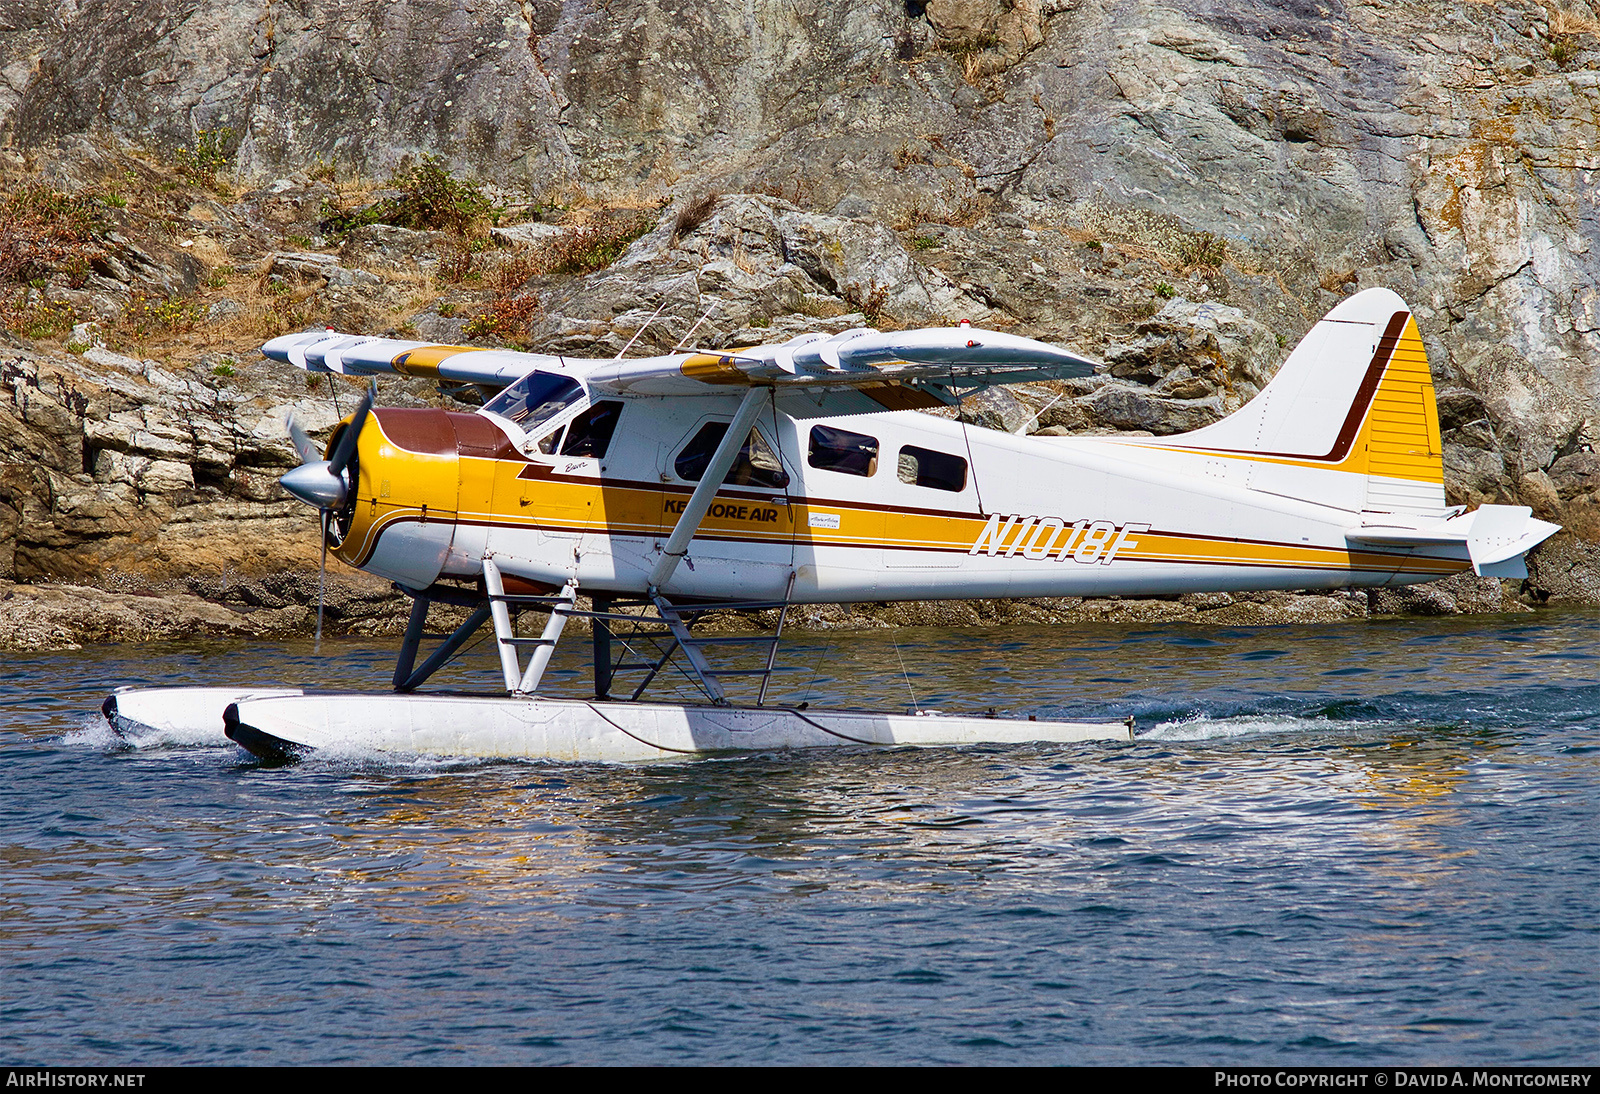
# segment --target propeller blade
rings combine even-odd
[[[292,412],[285,417],[285,425],[290,437],[291,442],[299,457],[302,464],[317,462],[322,458],[314,442],[300,425]]]
[[[341,435],[337,444],[329,459],[330,469],[335,475],[341,477],[355,453],[360,433],[371,410],[375,395],[375,383],[370,383],[352,419],[351,423]]]
[[[325,508],[321,513],[321,522],[322,540],[317,609],[317,619],[314,646],[314,654],[320,655],[320,647],[323,625],[323,615],[325,599],[326,569],[328,546],[328,529],[330,513]]]

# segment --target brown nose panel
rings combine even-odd
[[[372,411],[380,424],[384,434],[397,448],[420,454],[444,455],[457,453],[457,437],[450,420],[452,416],[441,410],[386,408]]]

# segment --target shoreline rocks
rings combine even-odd
[[[1069,598],[798,605],[791,610],[786,630],[798,633],[929,627],[943,628],[1063,625],[1175,625],[1262,627],[1337,623],[1404,616],[1535,613],[1513,590],[1514,583],[1467,574],[1424,585],[1390,589],[1295,593],[1199,593],[1167,598]],[[89,644],[163,642],[199,639],[255,639],[269,641],[309,638],[315,625],[316,575],[286,574],[265,580],[241,581],[228,588],[196,578],[187,590],[147,588],[129,591],[65,584],[21,584],[0,580],[0,651],[72,650]],[[325,604],[325,634],[398,639],[404,628],[411,602],[379,579],[356,574],[330,578]],[[731,613],[706,620],[710,631],[768,630],[777,623],[775,611],[747,617]],[[436,604],[429,630],[440,631],[458,623],[466,612]],[[567,632],[576,641],[589,630],[583,620],[574,620]],[[539,617],[530,612],[521,629],[537,632]]]
[[[0,388],[0,578],[10,591],[17,643],[164,635],[186,617],[203,633],[287,633],[317,571],[316,518],[276,486],[294,459],[281,425],[291,409],[318,440],[356,400],[356,382],[262,363],[264,338],[305,327],[587,354],[665,351],[683,341],[720,349],[858,327],[972,322],[1057,343],[1105,362],[1094,377],[985,392],[958,411],[972,424],[1028,433],[1162,435],[1216,421],[1257,393],[1310,324],[1353,291],[1387,285],[1412,305],[1433,370],[1450,504],[1521,504],[1568,529],[1535,552],[1520,586],[1451,582],[1350,596],[867,606],[810,613],[814,625],[961,625],[1010,620],[1204,621],[1354,618],[1365,612],[1475,612],[1600,602],[1600,246],[1591,173],[1600,136],[1600,4],[1407,0],[1378,7],[1180,0],[1153,6],[975,1],[824,7],[805,19],[779,0],[696,0],[667,20],[638,0],[458,10],[403,0],[356,19],[321,0],[273,17],[220,0],[158,1],[108,21],[98,7],[33,5],[0,33],[0,191],[36,202],[34,222],[74,209],[69,240],[1,233]],[[435,206],[479,209],[485,221],[472,239],[451,222],[370,223],[418,163],[432,164]],[[465,406],[482,393],[385,378],[383,404]],[[393,627],[392,593],[355,586],[337,626]],[[77,616],[49,590],[90,587]],[[646,230],[602,238],[608,212]]]

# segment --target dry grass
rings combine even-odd
[[[1208,231],[1182,237],[1178,240],[1177,253],[1184,270],[1194,269],[1213,270],[1220,269],[1227,259],[1228,247],[1226,240]]]
[[[932,223],[958,227],[971,227],[982,221],[989,212],[992,200],[974,191],[969,191],[958,183],[946,180],[938,195],[926,195],[920,192],[914,193],[910,201],[899,212],[892,226],[899,231],[910,231],[919,223]]]
[[[1549,12],[1548,23],[1550,36],[1570,36],[1586,34],[1600,36],[1600,20],[1587,16],[1552,8]]]
[[[758,190],[767,196],[785,201],[799,208],[812,208],[816,189],[811,181],[803,179],[797,174],[787,184],[775,180],[764,182]]]
[[[710,218],[721,196],[720,190],[713,190],[682,206],[675,220],[671,241],[674,246],[683,236],[693,231]]]
[[[1319,279],[1320,288],[1336,294],[1341,293],[1347,284],[1357,281],[1358,276],[1355,270],[1347,268],[1328,270]]]
[[[1198,271],[1213,272],[1225,265],[1238,266],[1238,259],[1226,239],[1213,233],[1189,231],[1175,216],[1132,208],[1091,203],[1085,208],[1079,225],[1062,227],[1063,233],[1076,242],[1086,243],[1092,240],[1113,245],[1122,256],[1153,262],[1175,273]]]

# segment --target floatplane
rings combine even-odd
[[[821,709],[765,701],[785,618],[792,604],[930,599],[1087,596],[1378,586],[1423,582],[1465,570],[1500,577],[1525,575],[1524,553],[1559,529],[1518,506],[1447,506],[1434,389],[1417,323],[1397,294],[1377,288],[1350,297],[1314,326],[1258,395],[1223,421],[1173,436],[1016,436],[914,411],[950,406],[987,385],[1091,376],[1095,362],[1050,344],[972,326],[802,335],[776,345],[597,360],[313,331],[270,340],[264,356],[313,372],[363,376],[391,373],[481,387],[487,400],[474,412],[373,407],[373,386],[320,452],[297,425],[289,428],[302,462],[281,484],[320,512],[325,552],[395,583],[414,603],[387,694],[210,688],[120,690],[104,704],[111,723],[217,730],[268,761],[339,747],[429,754],[635,761],[733,749],[1128,739],[1132,725]],[[484,626],[491,628],[505,689],[492,695],[418,692]],[[548,696],[540,687],[567,622],[587,619],[595,658],[593,698]],[[777,613],[773,635],[696,633],[695,624],[723,610]],[[432,604],[471,610],[418,664]],[[672,674],[697,688],[693,702],[649,702],[645,690]],[[539,635],[522,634],[517,618],[532,611],[545,621]],[[739,675],[755,699],[729,697]],[[742,647],[746,668],[720,668]]]

